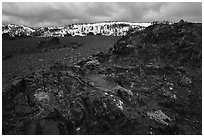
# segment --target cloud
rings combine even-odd
[[[202,3],[169,3],[161,5],[161,6],[159,10],[151,10],[145,15],[143,17],[144,20],[156,20],[154,19],[161,20],[177,20],[177,21],[181,19],[192,21],[202,21]]]
[[[87,6],[86,11],[90,16],[97,16],[101,17],[99,16],[104,17],[110,17],[112,12],[114,12],[114,9],[112,7],[112,3],[105,3],[100,2],[96,3],[92,3],[88,4],[88,8]]]
[[[3,2],[2,7],[2,22],[5,23],[22,24],[35,27],[42,26],[50,26],[52,25],[63,26],[67,24],[78,23],[83,23],[107,21],[119,21],[140,22],[144,22],[156,20],[162,21],[164,20],[177,21],[181,19],[192,21],[197,21],[202,22],[202,2],[188,3],[178,3],[156,2],[152,3],[148,2],[143,3],[141,2],[120,2],[116,3],[110,2],[69,2],[65,3],[59,2],[55,3],[49,2],[42,3],[32,2],[25,3],[27,2]]]

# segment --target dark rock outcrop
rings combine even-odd
[[[198,134],[202,134],[202,73],[201,58],[202,54],[201,49],[201,24],[183,22],[172,24],[155,24],[140,32],[130,33],[117,42],[111,50],[107,53],[98,53],[85,60],[75,63],[77,65],[68,66],[60,62],[56,62],[53,66],[46,70],[42,70],[36,71],[29,75],[15,80],[9,90],[3,93],[3,119],[2,123],[3,127],[3,134],[101,134]]]

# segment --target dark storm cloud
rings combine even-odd
[[[161,21],[165,20],[176,21],[182,19],[190,21],[197,21],[202,22],[202,3],[165,3],[157,3],[159,2],[151,3],[148,2],[142,3],[137,2],[133,3],[128,2],[126,3],[123,2],[115,3],[108,2],[104,3],[98,2],[92,3],[88,2],[82,3],[67,2],[69,3],[22,3],[18,2],[6,3],[4,2],[2,5],[2,19],[3,23],[7,23],[22,24],[30,26],[47,26],[53,25],[62,26],[68,24],[75,23],[108,21],[106,20],[115,21],[143,22],[157,20]]]

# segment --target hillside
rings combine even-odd
[[[81,60],[99,51],[106,51],[114,45],[120,37],[112,36],[89,36],[83,37],[77,36],[73,37],[69,36],[69,37],[40,38],[40,37],[19,38],[15,38],[15,40],[11,40],[5,39],[2,40],[2,84],[3,91],[12,83],[13,79],[17,77],[21,77],[41,68],[49,68],[54,62],[58,61],[62,61],[68,65],[72,64],[77,61]]]
[[[108,21],[110,22],[92,23],[85,23],[68,25],[60,27],[56,26],[42,27],[34,28],[22,25],[11,24],[5,25],[2,26],[2,30],[3,38],[10,39],[14,39],[14,37],[56,37],[75,36],[79,36],[96,35],[115,36],[122,36],[126,35],[128,30],[131,28],[136,29],[134,30],[139,30],[143,29],[151,24],[152,23],[136,23],[124,22],[120,22]]]
[[[95,53],[86,58],[75,61],[69,65],[61,61],[57,61],[51,64],[48,68],[36,70],[32,73],[22,77],[17,78],[12,82],[10,87],[7,91],[3,93],[3,119],[2,124],[3,130],[3,134],[85,134],[104,134],[108,135],[113,134],[125,135],[129,134],[156,135],[164,134],[179,135],[198,135],[202,134],[202,30],[202,24],[198,24],[181,21],[173,24],[160,23],[151,25],[140,31],[134,29],[130,29],[127,34],[117,41],[114,46],[107,50]]]

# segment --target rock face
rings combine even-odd
[[[138,23],[120,22],[104,22],[100,23],[80,24],[76,24],[68,25],[64,27],[42,27],[34,29],[29,27],[24,26],[22,25],[20,26],[12,24],[7,25],[3,25],[2,30],[3,31],[2,34],[6,34],[10,36],[11,37],[17,37],[21,36],[23,37],[30,36],[49,37],[55,37],[74,36],[78,36],[95,35],[104,35],[108,36],[112,35],[117,36],[121,36],[126,35],[129,29],[132,28],[136,29],[137,30],[141,30],[151,24],[149,23]]]
[[[16,79],[9,90],[3,93],[3,118],[2,125],[4,134],[71,134],[132,134],[202,134],[202,83],[201,58],[202,54],[201,49],[201,24],[196,24],[183,22],[172,24],[155,24],[146,28],[140,32],[133,31],[118,41],[111,50],[107,53],[102,52],[95,54],[87,59],[76,63],[72,66],[68,66],[60,62],[53,64],[49,69],[36,71],[31,74],[21,78]],[[121,51],[129,52],[129,55]],[[188,49],[192,49],[190,53]]]

